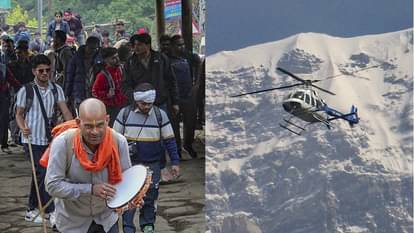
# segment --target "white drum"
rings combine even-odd
[[[114,209],[118,212],[122,212],[129,209],[134,206],[139,206],[143,200],[144,197],[152,181],[152,172],[146,167],[142,165],[135,165],[124,171],[122,175],[122,181],[115,185],[116,193],[114,197],[106,201],[106,204],[109,208]]]

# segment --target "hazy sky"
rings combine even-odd
[[[224,50],[234,50],[261,43],[279,40],[301,32],[318,32],[341,37],[349,37],[368,34],[375,34],[396,31],[413,27],[413,0],[408,0],[207,0],[206,46],[208,55]]]

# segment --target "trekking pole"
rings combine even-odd
[[[73,105],[75,111],[76,117],[79,117],[79,110],[78,109],[79,105],[75,103]]]
[[[54,199],[53,197],[43,206],[42,210],[46,210],[49,205],[53,203]],[[38,214],[33,217],[35,218],[40,215],[40,211]]]
[[[43,207],[43,210],[47,210],[46,209],[49,205],[53,203],[54,199],[53,197],[51,198],[50,199]]]
[[[118,231],[119,233],[124,232],[123,227],[123,212],[125,211],[120,211],[118,214]]]
[[[42,220],[43,227],[44,231],[44,233],[47,233],[47,227],[45,219],[45,215],[44,211],[42,207],[40,193],[38,184],[37,179],[35,167],[34,159],[31,142],[31,137],[30,135],[26,138],[28,138],[28,145],[31,162],[33,177],[34,182],[35,186],[36,193],[38,201],[38,205]],[[27,128],[27,125],[26,126]]]

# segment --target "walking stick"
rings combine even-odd
[[[43,210],[47,210],[46,209],[49,205],[53,203],[54,199],[55,198],[50,198],[50,200],[43,206]]]
[[[119,233],[124,232],[123,229],[123,211],[120,211],[118,214],[118,231]]]
[[[53,197],[43,206],[42,210],[46,210],[49,205],[53,203],[54,199]],[[40,211],[38,214],[33,217],[35,218],[40,215]]]
[[[79,104],[78,106],[75,102],[73,105],[75,111],[76,117],[79,117],[79,109],[78,111],[79,106]]]
[[[41,199],[40,194],[36,173],[34,160],[33,155],[32,147],[31,142],[31,136],[28,136],[28,145],[31,162],[33,177],[34,182],[35,186],[36,193],[38,201],[39,210],[41,215],[44,232],[45,233],[47,233],[47,225],[46,225],[44,209],[42,207]]]

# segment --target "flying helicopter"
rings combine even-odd
[[[288,119],[284,118],[284,122],[279,124],[283,128],[297,135],[301,135],[302,132],[305,131],[306,126],[316,123],[322,123],[326,125],[329,130],[332,127],[331,122],[334,120],[341,119],[347,121],[351,127],[359,123],[358,110],[356,106],[352,105],[349,113],[345,114],[328,106],[324,100],[319,96],[315,89],[319,90],[332,95],[336,94],[314,84],[315,83],[339,76],[338,75],[323,79],[313,80],[305,80],[282,68],[278,67],[277,70],[300,82],[293,84],[250,92],[230,96],[233,97],[237,97],[270,91],[284,89],[300,86],[302,87],[286,96],[282,103],[283,109],[292,115]],[[294,123],[291,119],[295,117],[307,123],[304,126]],[[368,69],[373,68],[378,66],[372,66],[356,71],[357,72]]]

